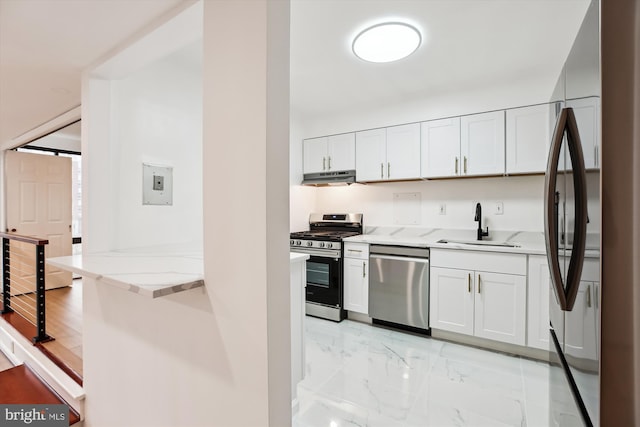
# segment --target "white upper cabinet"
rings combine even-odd
[[[598,127],[600,111],[600,99],[597,97],[587,97],[589,98],[572,99],[566,101],[566,107],[572,107],[577,123],[584,155],[585,165],[587,169],[600,169],[600,130]]]
[[[356,180],[361,181],[373,181],[411,179],[420,177],[420,126],[417,122],[412,124],[360,132],[356,132]]]
[[[386,148],[386,129],[383,128],[366,131],[356,132],[356,181],[370,181],[383,180],[385,176]]]
[[[355,133],[347,133],[333,136],[308,139],[303,141],[303,173],[309,173],[350,170],[355,169]]]
[[[386,179],[392,180],[418,178],[420,177],[420,123],[414,123],[400,126],[387,127],[387,146],[386,150],[387,158],[387,168]]]
[[[327,145],[328,149],[328,157],[327,166],[330,171],[334,171],[355,170],[355,133],[348,133],[328,137]]]
[[[308,139],[303,141],[303,173],[309,173],[322,172],[326,170],[327,144],[328,137]]]
[[[421,176],[429,178],[458,176],[460,171],[460,117],[456,117],[447,119],[435,120],[421,123]]]
[[[461,143],[462,171],[461,175],[465,176],[482,175],[501,175],[505,173],[505,111],[498,111],[465,116],[461,117]]]
[[[506,174],[530,173],[545,173],[552,132],[555,124],[555,104],[545,104],[506,110]]]

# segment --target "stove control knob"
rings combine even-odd
[[[306,246],[310,246],[309,247],[313,245],[313,242],[312,241],[308,241],[306,244],[308,245]]]
[[[301,244],[301,241],[299,240],[298,240],[294,243],[298,246],[302,245]]]
[[[325,248],[325,243],[324,242],[320,242],[319,245],[319,247],[323,248],[324,246]]]
[[[295,245],[295,241],[294,240],[290,240],[290,246],[294,246]]]
[[[329,243],[326,243],[325,247],[327,248],[331,248],[333,247],[333,243],[327,242]]]

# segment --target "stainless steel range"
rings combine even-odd
[[[295,252],[309,254],[310,258],[306,262],[307,275],[306,294],[306,314],[339,322],[346,317],[343,302],[343,238],[355,235],[362,234],[363,229],[362,214],[324,214],[312,213],[309,219],[309,231],[294,232],[290,234],[290,251]]]

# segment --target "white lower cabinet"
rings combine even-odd
[[[526,345],[526,255],[512,254],[494,254],[465,251],[431,250],[430,302],[430,326],[434,328],[513,344]],[[458,266],[471,268],[467,269],[454,268]],[[481,271],[489,268],[494,271]]]
[[[344,308],[349,311],[368,314],[369,284],[368,271],[369,253],[368,248],[368,244],[352,243],[345,243],[344,250]]]
[[[430,327],[469,335],[473,335],[474,317],[474,295],[472,291],[475,286],[473,283],[474,271],[453,269],[449,268],[431,267],[430,272]]]
[[[578,359],[598,361],[598,352],[597,323],[596,318],[598,314],[597,298],[598,282],[581,281],[575,303],[572,312],[565,312],[565,346],[564,350],[566,355]]]
[[[527,346],[544,350],[550,350],[549,343],[549,329],[550,325],[549,308],[550,286],[551,286],[549,269],[546,256],[533,256],[529,256],[528,271],[528,316],[527,339]]]
[[[525,345],[526,333],[526,276],[486,272],[475,272],[475,278],[476,286],[475,301],[474,336],[520,345]]]

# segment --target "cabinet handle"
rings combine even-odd
[[[464,174],[467,174],[467,158],[468,157],[464,156]]]
[[[594,290],[595,308],[598,309],[599,307],[599,289],[598,285],[594,285]]]
[[[384,166],[382,162],[381,164],[381,179],[385,178],[384,177]]]
[[[457,156],[455,158],[455,172],[456,176],[458,174],[459,164],[459,160]]]
[[[361,277],[365,278],[366,276],[366,262],[363,262],[363,276]]]
[[[469,272],[468,277],[468,293],[471,293],[471,276]]]
[[[591,294],[591,286],[590,284],[587,288],[587,307],[590,308],[592,307]]]
[[[322,169],[323,171],[326,170],[326,159],[327,158],[323,157],[323,167]]]
[[[390,162],[388,162],[387,167],[388,165],[387,170],[387,177],[390,178]]]
[[[362,251],[363,250],[349,249],[347,250],[350,252],[354,252],[361,253]]]
[[[479,273],[478,275],[478,294],[482,293],[481,292],[481,277]]]
[[[328,160],[328,170],[331,170],[331,158],[329,155]]]
[[[595,147],[596,155],[595,162],[595,166],[598,167],[600,166],[599,151],[599,147],[597,144]]]

